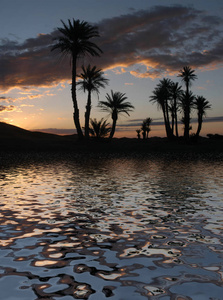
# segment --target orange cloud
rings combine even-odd
[[[44,96],[40,94],[36,95],[29,95],[28,98],[31,99],[40,98]]]

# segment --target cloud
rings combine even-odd
[[[44,96],[42,94],[38,94],[36,95],[28,95],[28,98],[31,99],[40,98]]]
[[[137,126],[139,127],[142,125],[143,119],[130,119],[125,122],[126,123],[116,125],[121,128],[124,127],[128,128],[127,127],[131,128],[131,127],[133,128]],[[223,116],[218,116],[216,117],[205,117],[203,120],[204,123],[210,123],[223,122]],[[157,126],[164,125],[164,123],[163,119],[157,118],[158,119],[153,119],[151,126]],[[192,118],[191,121],[191,123],[197,123],[197,118]]]
[[[211,16],[207,12],[180,5],[175,5],[171,6],[156,6],[147,10],[133,11],[129,14],[123,15],[108,19],[104,19],[97,23],[101,37],[94,40],[104,52],[100,58],[91,58],[90,62],[95,64],[105,70],[120,68],[120,72],[131,72],[132,75],[141,78],[149,77],[155,78],[167,73],[172,74],[179,71],[184,65],[189,65],[195,68],[202,68],[206,67],[214,69],[219,67],[223,62],[223,35],[221,27],[223,23],[222,19],[216,16]],[[58,31],[55,30],[48,34],[39,34],[37,37],[28,39],[21,44],[16,41],[12,41],[6,38],[0,40],[0,76],[1,80],[0,85],[0,89],[9,89],[13,87],[44,86],[46,87],[71,78],[71,72],[70,61],[68,57],[62,59],[61,56],[50,51],[54,38],[58,35]],[[85,63],[89,62],[88,57]]]
[[[51,128],[48,128],[44,129],[33,129],[32,131],[36,132],[34,131],[49,133],[61,135],[71,135],[76,133],[76,130],[74,129],[63,129]]]
[[[12,105],[8,106],[2,105],[0,105],[0,113],[3,112],[11,112],[16,110],[16,107]]]
[[[11,103],[15,100],[11,97],[6,97],[2,96],[1,98],[0,96],[0,102],[3,103]]]
[[[34,107],[34,105],[25,104],[21,104],[21,107]]]

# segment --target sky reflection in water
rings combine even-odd
[[[114,158],[85,160],[80,157],[76,159],[61,159],[50,163],[35,161],[1,169],[0,194],[1,203],[0,220],[0,287],[2,299],[58,299],[62,300],[79,299],[114,299],[118,300],[159,299],[165,300],[170,299],[222,299],[222,250],[223,170],[221,162],[191,161],[169,161],[152,159]]]

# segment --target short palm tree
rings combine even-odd
[[[108,79],[107,79],[102,75],[104,74],[101,69],[97,69],[96,65],[92,67],[89,65],[85,68],[83,65],[82,68],[82,73],[77,76],[81,78],[81,80],[76,84],[79,85],[81,90],[86,91],[88,92],[88,96],[85,115],[85,137],[89,139],[89,124],[91,108],[91,96],[92,92],[94,92],[99,95],[99,89],[101,88],[105,88],[105,85],[108,84]]]
[[[89,131],[91,135],[96,137],[97,138],[102,138],[107,136],[111,130],[110,126],[109,128],[109,123],[106,122],[108,121],[103,119],[103,118],[99,121],[98,121],[94,118],[95,119],[90,119],[90,124]]]
[[[124,113],[128,115],[129,117],[129,112],[133,111],[134,107],[130,102],[126,101],[128,99],[126,98],[125,93],[117,92],[113,92],[111,89],[111,94],[110,96],[107,92],[106,97],[107,101],[99,101],[99,102],[98,106],[102,109],[100,110],[108,112],[111,114],[112,121],[113,119],[112,128],[110,133],[110,137],[111,139],[114,135],[119,114]]]
[[[136,131],[137,135],[137,138],[140,139],[140,137],[141,129],[137,129]]]
[[[185,66],[180,72],[178,76],[179,77],[181,77],[183,82],[184,82],[186,87],[186,91],[184,97],[185,104],[184,113],[184,118],[183,116],[184,122],[184,126],[185,124],[184,131],[184,136],[187,141],[189,139],[190,123],[190,110],[191,112],[190,103],[190,92],[189,88],[192,82],[193,81],[198,78],[197,77],[195,73],[194,75],[195,70],[191,69],[191,67],[187,66]]]
[[[206,110],[211,108],[211,105],[208,100],[207,100],[202,96],[197,96],[194,101],[193,103],[193,107],[197,110],[198,122],[198,126],[196,134],[197,139],[198,138],[202,127],[203,119],[203,118],[206,114]]]
[[[150,118],[146,118],[148,119],[143,120],[142,126],[141,127],[143,138],[144,139],[148,138],[149,133],[151,130],[151,126],[150,128],[152,121],[152,119]]]
[[[74,111],[73,117],[79,138],[83,138],[83,133],[80,125],[78,104],[76,94],[76,78],[77,60],[82,57],[88,54],[92,56],[99,56],[102,51],[96,44],[91,41],[92,38],[99,37],[98,29],[87,22],[73,19],[72,21],[68,19],[68,24],[65,24],[62,20],[63,27],[59,27],[58,30],[61,34],[60,36],[56,38],[57,43],[53,45],[51,51],[58,50],[63,54],[61,55],[67,55],[71,56],[72,64],[72,90],[71,88]]]

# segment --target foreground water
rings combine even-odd
[[[0,222],[0,298],[6,300],[56,299],[61,300],[81,299],[98,300],[107,298],[116,300],[169,299],[217,300],[222,299],[223,290],[222,286],[223,272],[222,264],[223,194],[223,167],[220,161],[170,159],[166,158],[86,158],[79,156],[44,160],[28,160],[18,163],[18,159],[10,157],[16,161],[0,168],[0,197],[1,201]]]

